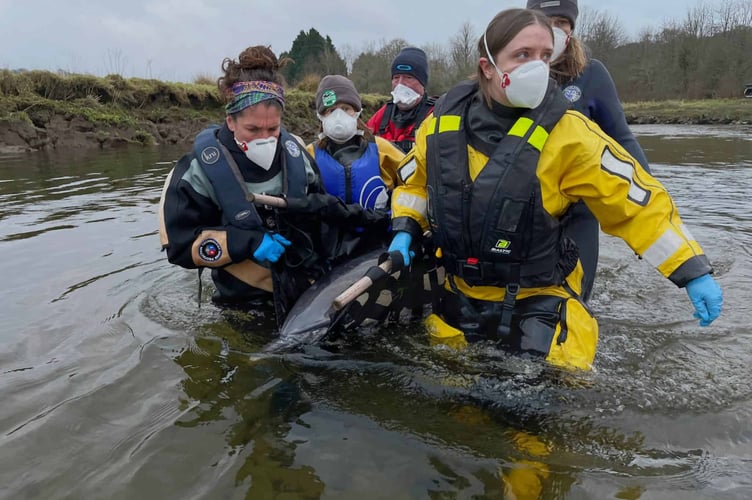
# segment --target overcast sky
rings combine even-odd
[[[467,20],[480,32],[497,12],[506,8],[524,6],[525,0],[511,1],[463,0],[459,2],[445,2],[441,0],[265,0],[0,0],[0,69],[30,69],[61,70],[99,75],[110,73],[175,81],[191,81],[198,75],[219,76],[222,58],[234,57],[248,45],[268,44],[276,54],[289,50],[293,40],[300,31],[314,27],[324,36],[329,35],[337,49],[349,47],[358,53],[369,43],[379,46],[381,41],[402,38],[415,45],[436,44],[445,45]],[[683,19],[692,7],[699,5],[699,0],[580,0],[580,9],[588,7],[618,18],[629,36],[635,36],[645,27],[659,28],[664,21]],[[704,0],[704,5],[719,5],[726,0]]]

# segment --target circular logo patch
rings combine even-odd
[[[297,158],[301,154],[300,149],[294,140],[289,139],[285,142],[285,146],[288,152],[293,158]]]
[[[333,90],[329,89],[324,91],[322,95],[322,102],[325,107],[329,107],[335,104],[337,100],[336,94]]]
[[[574,85],[570,85],[563,89],[563,93],[566,98],[571,102],[575,102],[579,100],[582,96],[582,92],[580,88]]]
[[[413,67],[411,65],[407,64],[399,64],[395,66],[395,69],[399,71],[412,71],[413,69]]]
[[[215,262],[221,258],[222,254],[222,249],[218,242],[214,239],[209,239],[202,241],[198,249],[198,253],[200,258],[205,261],[210,262]]]
[[[203,162],[209,165],[216,163],[219,160],[220,156],[219,150],[213,146],[209,146],[203,150],[200,154],[201,158]]]

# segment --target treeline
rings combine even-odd
[[[605,12],[585,7],[581,9],[575,33],[586,45],[592,56],[604,62],[614,78],[622,101],[632,101],[742,97],[745,83],[752,82],[752,0],[728,0],[716,6],[701,4],[689,8],[682,19],[666,21],[658,28],[644,28],[636,40],[630,40],[620,19]],[[388,94],[390,90],[389,65],[395,55],[411,42],[401,38],[369,44],[359,51],[350,46],[336,48],[332,40],[312,28],[301,32],[293,42],[291,50],[280,55],[291,60],[284,71],[289,84],[305,90],[314,90],[320,77],[326,74],[344,74],[351,78],[361,93]],[[428,93],[440,95],[458,81],[474,74],[478,56],[478,41],[485,25],[478,28],[466,21],[445,45],[437,43],[421,46],[429,57],[430,73]]]

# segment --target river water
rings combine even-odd
[[[207,277],[199,308],[197,273],[171,266],[159,249],[157,206],[163,179],[182,151],[174,148],[40,153],[0,156],[0,264],[3,278],[0,305],[0,499],[93,499],[500,498],[507,497],[658,499],[752,498],[752,337],[748,321],[752,311],[752,201],[752,129],[748,127],[635,126],[656,176],[669,187],[684,219],[713,262],[725,299],[724,315],[707,329],[696,325],[687,296],[637,257],[619,240],[603,235],[600,266],[591,305],[601,323],[601,340],[592,373],[571,375],[558,373],[538,361],[506,356],[484,348],[459,353],[426,345],[419,326],[394,325],[357,332],[332,349],[310,347],[285,355],[257,356],[259,350],[273,340],[275,320],[268,310],[242,312],[218,309],[208,299],[212,288]]]

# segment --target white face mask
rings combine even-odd
[[[530,61],[519,66],[509,73],[503,72],[497,67],[488,47],[484,32],[484,44],[491,63],[499,76],[501,83],[501,89],[505,92],[507,99],[512,107],[533,109],[540,105],[545,96],[549,80],[549,65],[541,60]]]
[[[395,104],[401,104],[405,106],[410,106],[416,103],[420,99],[421,95],[416,92],[412,89],[402,84],[398,84],[391,93],[393,100]]]
[[[323,134],[335,142],[340,144],[346,142],[359,133],[363,132],[357,129],[357,122],[360,112],[357,112],[353,117],[341,108],[337,108],[326,116],[317,115],[322,123]]]
[[[553,52],[550,60],[553,62],[557,60],[565,51],[570,39],[570,35],[567,35],[562,29],[557,27],[553,27],[554,43]]]
[[[262,139],[256,139],[248,143],[234,139],[242,151],[244,151],[247,158],[251,161],[265,170],[270,170],[277,150],[277,137],[270,137]]]

